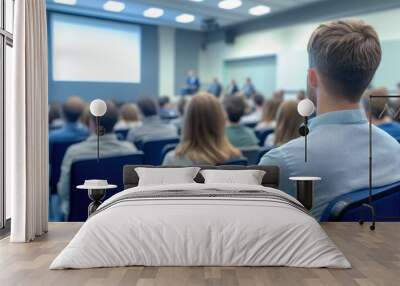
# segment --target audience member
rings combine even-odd
[[[67,100],[62,107],[63,116],[64,120],[64,124],[61,128],[54,130],[50,131],[49,136],[49,143],[75,141],[84,140],[89,134],[89,130],[78,121],[84,110],[85,104],[81,98],[77,96],[70,96]]]
[[[187,74],[186,85],[186,87],[182,89],[181,94],[181,95],[185,96],[186,95],[192,95],[198,92],[200,88],[200,81],[196,74],[197,73],[193,70],[189,70]]]
[[[202,164],[208,164],[213,165],[241,157],[241,153],[237,148],[233,147],[224,134],[225,119],[223,110],[219,101],[212,95],[208,93],[199,93],[193,97],[189,103],[185,112],[185,118],[182,141],[174,151],[170,151],[166,156],[162,165],[171,165],[186,166]]]
[[[238,148],[247,147],[257,146],[259,141],[257,137],[252,129],[241,124],[240,123],[241,118],[244,114],[246,103],[243,97],[239,95],[227,97],[224,101],[224,105],[227,115],[228,123],[225,129],[226,136],[233,145]]]
[[[222,90],[222,86],[218,80],[219,79],[215,77],[213,80],[213,81],[209,87],[208,90],[209,93],[212,94],[217,97],[220,97]]]
[[[278,110],[276,118],[276,124],[275,131],[266,138],[265,145],[270,146],[280,146],[294,139],[299,137],[299,126],[303,123],[303,119],[297,111],[297,106],[298,102],[292,100],[290,101],[286,101],[281,104]]]
[[[299,90],[296,96],[297,101],[300,101],[306,98],[306,94],[304,90]]]
[[[156,101],[150,97],[143,97],[138,100],[137,104],[140,112],[142,116],[142,125],[130,129],[128,133],[127,140],[133,142],[142,142],[147,140],[169,138],[178,136],[177,129],[174,125],[165,123],[161,120],[158,114],[158,109]]]
[[[52,130],[57,129],[63,126],[64,123],[62,119],[62,108],[60,104],[58,103],[51,103],[49,106],[48,123],[49,121],[49,130]]]
[[[183,119],[185,112],[186,107],[189,101],[190,100],[185,97],[183,97],[179,99],[177,105],[178,117],[172,120],[171,121],[170,123],[176,126],[176,127],[180,132],[182,129]]]
[[[372,96],[388,96],[388,91],[384,88],[377,88],[366,91],[363,102],[366,112],[370,116],[372,124],[377,126],[389,134],[396,139],[400,139],[400,123],[394,122],[391,116],[391,107],[389,103],[389,99],[384,97],[380,98],[374,97],[370,102],[369,97]]]
[[[120,108],[119,116],[119,120],[114,127],[114,130],[124,130],[136,127],[141,125],[141,121],[139,119],[139,113],[138,109],[136,105],[131,103],[124,103]]]
[[[90,108],[90,104],[85,104],[85,106],[82,114],[79,119],[79,122],[85,126],[87,128],[89,128],[89,122],[92,115],[91,116]]]
[[[170,100],[169,96],[162,96],[158,98],[159,110],[159,114],[162,119],[167,119],[176,118],[178,115],[176,109],[173,108],[170,102]]]
[[[253,101],[254,111],[249,114],[243,116],[241,120],[241,123],[244,124],[257,123],[261,121],[263,105],[264,101],[264,96],[261,94],[255,94],[252,98]]]
[[[248,99],[256,93],[256,90],[253,83],[252,82],[251,78],[247,77],[249,78],[246,78],[245,82],[242,88],[242,92]]]
[[[372,27],[360,21],[345,20],[321,25],[313,32],[308,46],[309,60],[310,66],[308,70],[308,87],[315,90],[317,98],[317,116],[310,121],[308,139],[308,161],[304,161],[304,137],[293,140],[286,144],[272,150],[263,157],[260,164],[265,165],[275,165],[280,167],[280,189],[294,195],[295,191],[295,184],[288,179],[292,176],[317,176],[323,179],[315,185],[314,198],[314,204],[311,213],[318,219],[330,201],[336,197],[343,194],[368,187],[369,178],[368,159],[368,145],[369,125],[365,113],[360,107],[360,100],[363,93],[372,79],[381,60],[381,48],[377,33]],[[400,181],[400,156],[393,156],[400,153],[400,144],[383,130],[373,126],[372,133],[374,140],[374,153],[373,168],[373,187],[381,186]]]
[[[63,214],[67,217],[69,213],[69,208],[70,180],[70,173],[72,164],[79,160],[97,158],[97,145],[96,126],[95,117],[90,117],[90,128],[92,131],[92,135],[84,141],[73,145],[67,149],[66,153],[62,162],[60,180],[58,183],[58,193],[61,199],[61,207]],[[113,130],[119,116],[118,111],[115,105],[107,101],[107,111],[104,116],[100,120],[100,124],[103,128],[105,135],[101,136],[100,153],[101,157],[106,157],[132,154],[136,152],[136,148],[130,142],[118,140]]]
[[[233,79],[232,79],[227,88],[226,95],[230,96],[235,95],[238,91],[239,93],[239,89],[235,80]]]
[[[261,121],[256,125],[255,129],[260,131],[268,129],[274,129],[276,124],[276,115],[280,105],[281,105],[282,101],[274,99],[270,99],[270,100],[265,101],[263,105],[262,112]]]
[[[279,91],[275,91],[273,94],[272,98],[279,101],[283,102],[284,100],[284,90],[277,90]]]

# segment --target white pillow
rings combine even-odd
[[[207,169],[200,172],[204,178],[206,183],[229,183],[240,184],[257,185],[261,185],[264,176],[266,172],[261,170],[219,170]]]
[[[195,183],[194,179],[199,172],[200,168],[196,167],[174,168],[154,168],[138,167],[134,169],[138,175],[139,179],[138,186],[160,185],[171,184],[176,184]]]

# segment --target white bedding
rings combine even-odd
[[[129,189],[115,195],[102,204],[98,210],[104,209],[89,218],[69,244],[51,264],[50,269],[106,267],[135,265],[156,266],[277,266],[350,268],[350,264],[341,252],[325,233],[316,220],[296,207],[277,201],[258,198],[210,197],[155,198],[123,201],[112,204],[120,198],[126,197],[137,192],[179,190],[206,192],[211,189],[220,191],[261,190],[284,197],[294,203],[299,204],[295,199],[278,190],[261,186],[229,184],[194,184],[137,187]]]

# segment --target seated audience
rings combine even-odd
[[[160,96],[158,100],[159,110],[159,114],[162,119],[166,119],[175,118],[178,116],[177,112],[172,106],[170,102],[170,98],[167,96]]]
[[[239,89],[235,80],[233,79],[232,79],[228,86],[226,91],[226,95],[230,96],[235,95],[238,91],[239,93]]]
[[[48,123],[49,121],[49,130],[52,130],[57,129],[63,126],[64,123],[62,119],[62,109],[60,104],[56,103],[51,103],[49,106]]]
[[[78,160],[97,158],[97,147],[96,122],[94,117],[90,117],[90,128],[92,131],[92,135],[84,141],[73,145],[67,149],[66,153],[62,162],[60,179],[57,186],[59,195],[61,200],[61,207],[63,214],[67,217],[69,213],[69,200],[70,188],[75,186],[70,186],[70,177],[71,165]],[[116,135],[114,134],[113,130],[119,116],[118,111],[115,105],[107,101],[107,111],[103,117],[101,117],[100,124],[103,128],[104,134],[100,139],[100,153],[101,157],[107,157],[132,154],[136,152],[136,148],[130,142],[118,140]]]
[[[222,86],[218,80],[218,78],[214,78],[213,81],[209,87],[208,90],[209,93],[212,94],[217,97],[220,97],[222,90]]]
[[[79,122],[85,126],[87,128],[89,128],[89,122],[92,115],[91,116],[90,108],[90,104],[86,104],[83,112],[79,119]]]
[[[392,111],[389,102],[389,98],[374,98],[370,101],[368,96],[386,96],[389,94],[385,88],[378,88],[376,89],[372,89],[367,91],[363,100],[366,113],[370,116],[372,124],[377,126],[389,134],[396,139],[400,139],[400,123],[394,122],[390,115]]]
[[[165,123],[161,120],[158,114],[158,107],[156,102],[153,98],[149,97],[143,97],[138,100],[137,104],[140,112],[142,116],[142,125],[130,129],[128,133],[127,140],[134,143],[140,141],[142,142],[146,140],[158,139],[169,138],[178,136],[177,128],[174,125]]]
[[[49,144],[57,142],[63,142],[84,140],[89,134],[89,130],[83,125],[78,121],[84,110],[85,104],[81,98],[77,96],[70,96],[67,100],[62,107],[62,111],[65,124],[60,128],[49,132]]]
[[[249,114],[245,115],[241,118],[241,123],[244,124],[257,123],[261,120],[262,114],[262,109],[264,101],[264,96],[260,94],[255,94],[253,98],[252,97],[253,101],[254,111]]]
[[[224,133],[225,120],[223,110],[221,104],[213,95],[206,93],[201,93],[194,96],[189,103],[186,110],[182,141],[174,151],[170,151],[166,156],[162,165],[171,165],[186,166],[202,164],[208,164],[213,165],[241,157],[241,152],[236,148],[230,144]]]
[[[268,129],[274,129],[276,125],[276,120],[275,122],[277,112],[282,102],[283,101],[272,99],[271,99],[264,102],[262,110],[261,121],[256,125],[255,129],[260,131]]]
[[[249,78],[246,78],[245,82],[242,88],[242,92],[248,99],[256,93],[256,90],[253,83],[252,82],[251,78],[247,77]]]
[[[275,131],[267,137],[264,145],[271,146],[280,146],[300,136],[299,132],[299,128],[304,121],[304,120],[297,111],[297,106],[298,102],[292,100],[290,101],[286,101],[281,104],[278,110],[276,118],[276,124]]]
[[[136,127],[141,125],[141,121],[139,119],[139,112],[137,106],[134,104],[128,103],[126,103],[121,106],[120,111],[119,120],[114,127],[114,130],[124,130]]]
[[[315,184],[314,197],[314,202],[311,214],[319,218],[329,203],[336,197],[352,191],[367,188],[369,183],[369,169],[368,150],[369,125],[364,110],[360,109],[360,101],[363,93],[372,79],[381,60],[381,48],[378,36],[373,28],[361,21],[346,20],[320,25],[313,33],[308,45],[309,61],[310,66],[308,70],[308,87],[315,93],[317,102],[317,116],[310,120],[308,139],[308,161],[304,161],[304,137],[293,140],[288,143],[270,151],[261,160],[260,165],[275,165],[280,167],[280,189],[290,194],[295,195],[295,183],[288,179],[292,176],[317,176],[323,179]],[[393,154],[400,154],[400,144],[392,137],[378,127],[373,126],[372,130],[374,139],[373,180],[373,187],[382,186],[400,181],[400,157]]]
[[[278,100],[282,102],[284,101],[284,90],[278,90],[279,91],[275,91],[273,94],[272,98],[276,100]]]
[[[245,126],[240,123],[241,118],[244,114],[246,106],[246,103],[243,97],[237,95],[235,96],[227,97],[224,101],[224,105],[228,119],[228,123],[225,129],[225,133],[230,142],[236,147],[240,148],[245,147],[257,146],[259,141],[254,132],[251,128]]]

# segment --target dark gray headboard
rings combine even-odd
[[[227,165],[222,166],[197,166],[203,169],[210,169],[233,170],[244,170],[248,169],[259,170],[263,170],[267,173],[263,176],[262,185],[268,187],[279,188],[279,168],[276,166],[260,166],[256,165],[252,166],[245,166]],[[123,177],[124,189],[135,187],[138,185],[139,178],[135,170],[136,167],[140,167],[175,168],[182,168],[175,166],[160,166],[138,165],[125,165],[123,171]],[[204,179],[200,173],[196,176],[195,181],[199,183],[203,183]]]

